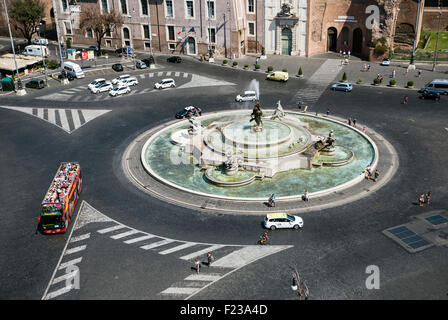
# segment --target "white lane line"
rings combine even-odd
[[[181,72],[175,72],[175,77],[179,77],[180,73]]]
[[[146,78],[145,77],[145,74],[141,74],[140,77],[142,79]]]
[[[166,76],[171,76],[172,72],[170,71],[166,73]]]
[[[178,251],[179,251],[192,246],[197,245],[197,243],[189,242],[191,243],[185,243],[181,245],[159,252],[159,254],[165,255],[168,254]]]
[[[65,254],[66,254],[66,255],[75,253],[81,251],[85,250],[87,246],[86,245],[83,245],[73,248],[67,250]]]
[[[102,234],[110,232],[124,228],[126,227],[123,225],[117,225],[115,226],[103,229],[96,231],[101,234]]]
[[[72,243],[80,241],[87,239],[91,238],[90,237],[90,233],[88,233],[75,237],[73,237],[70,241],[70,243]]]
[[[212,281],[216,281],[222,278],[222,275],[216,274],[194,274],[189,276],[184,280],[193,281],[207,281],[211,282]]]
[[[56,109],[48,109],[48,122],[50,122],[52,124],[56,125],[56,120],[55,115]]]
[[[151,78],[154,77],[154,73],[150,73],[147,75]]]
[[[72,116],[72,117],[74,125],[74,130],[75,130],[81,126],[81,122],[79,116],[78,111],[77,109],[73,109],[71,110]]]
[[[207,253],[210,252],[214,251],[221,248],[225,246],[226,245],[214,245],[201,250],[200,250],[184,256],[179,259],[188,260],[190,260],[191,259]]]
[[[61,270],[67,268],[67,267],[81,262],[82,261],[82,257],[78,258],[77,258],[64,263],[60,264],[58,269]]]
[[[163,75],[163,72],[158,72],[157,76],[159,77]]]
[[[66,114],[65,109],[59,109],[60,118],[62,127],[63,128],[68,132],[70,132],[70,129],[68,121]]]
[[[70,291],[74,288],[74,284],[71,285],[66,287],[64,287],[62,288],[53,292],[48,293],[45,298],[47,299],[51,299],[63,294],[64,294]]]
[[[146,235],[144,236],[143,236],[136,238],[125,241],[124,242],[124,243],[129,244],[130,244],[142,241],[156,237],[155,235]]]
[[[198,291],[201,288],[187,287],[170,287],[161,292],[161,294],[165,294],[184,295],[190,295]]]
[[[186,78],[187,78],[189,74],[187,73],[183,73],[183,77]]]
[[[68,273],[65,274],[59,277],[54,279],[52,283],[53,285],[63,281],[67,281],[65,280],[70,279],[74,277],[75,277],[78,272],[78,270],[75,270],[75,271]]]
[[[164,240],[150,244],[143,246],[139,247],[145,250],[151,249],[154,248],[167,244],[174,242],[176,240],[166,239]]]
[[[137,233],[141,232],[139,231],[134,229],[126,232],[124,232],[110,237],[113,239],[118,239]]]

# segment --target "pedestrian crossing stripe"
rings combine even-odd
[[[54,125],[70,134],[92,120],[105,114],[112,110],[84,109],[67,109],[45,108],[22,107],[0,106],[2,108],[9,109],[31,115]]]
[[[200,87],[221,86],[232,86],[237,84],[229,82],[206,77],[194,74],[193,74],[191,79],[189,82],[178,87],[179,89],[188,88]]]

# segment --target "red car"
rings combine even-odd
[[[188,118],[192,116],[201,116],[202,114],[202,110],[198,107],[193,106],[189,106],[176,113],[175,117],[178,119]]]

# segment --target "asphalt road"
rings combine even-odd
[[[40,98],[87,84],[99,75],[75,81],[68,87],[53,86],[45,90],[30,92],[26,97],[1,96],[1,106],[95,110],[111,110],[69,134],[56,126],[21,112],[0,108],[0,167],[2,180],[0,184],[2,216],[1,222],[0,299],[41,299],[51,279],[70,234],[47,236],[35,233],[40,204],[60,161],[75,160],[81,162],[84,178],[84,188],[80,198],[109,218],[145,233],[183,241],[237,245],[253,245],[263,231],[261,225],[262,217],[224,214],[210,210],[191,210],[163,202],[136,189],[126,178],[121,168],[121,159],[126,146],[141,133],[174,118],[175,112],[187,105],[199,105],[205,112],[252,107],[249,103],[240,105],[234,101],[235,96],[246,89],[253,78],[259,80],[262,107],[272,107],[280,99],[285,109],[296,108],[292,102],[296,92],[307,85],[301,80],[292,78],[286,84],[264,81],[265,73],[239,71],[186,60],[176,65],[159,62],[153,78],[143,77],[136,89],[151,88],[158,77],[158,72],[180,72],[189,74],[187,78],[179,77],[178,86],[187,83],[193,74],[235,84],[219,86],[154,91],[113,99],[91,99],[88,90],[73,92],[69,101]],[[437,246],[412,255],[380,232],[387,228],[405,223],[420,213],[446,209],[448,202],[446,161],[448,154],[445,142],[448,136],[448,98],[443,96],[440,102],[418,100],[417,93],[391,88],[355,87],[352,93],[332,92],[326,89],[310,111],[324,113],[329,109],[331,115],[355,118],[384,136],[398,151],[400,164],[397,174],[386,186],[368,197],[336,208],[302,214],[306,227],[301,231],[280,230],[271,234],[271,245],[289,245],[293,247],[263,258],[231,272],[196,294],[190,299],[270,299],[291,300],[297,298],[291,289],[291,266],[296,267],[306,281],[313,299],[448,299],[448,249]],[[97,231],[108,225],[103,223],[91,223],[73,236],[90,233],[79,267],[81,275],[80,290],[72,290],[56,299],[164,299],[173,298],[160,292],[181,282],[192,274],[191,262],[172,255],[163,255],[110,238],[119,231],[104,235]],[[377,264],[381,273],[381,286],[379,290],[366,290],[366,267]],[[430,190],[434,196],[431,206],[419,207],[414,204],[419,194]],[[403,95],[409,95],[409,105],[401,105]],[[82,96],[83,102],[70,102],[77,96]],[[205,270],[203,274],[214,274],[212,270]],[[153,71],[137,71],[141,75]],[[223,256],[229,252],[215,252]]]

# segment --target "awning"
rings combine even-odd
[[[22,69],[35,64],[41,62],[42,58],[40,57],[34,56],[20,55],[16,55],[16,60],[18,69]],[[13,71],[17,70],[16,69],[14,61],[14,55],[9,53],[4,55],[0,56],[0,70]]]

